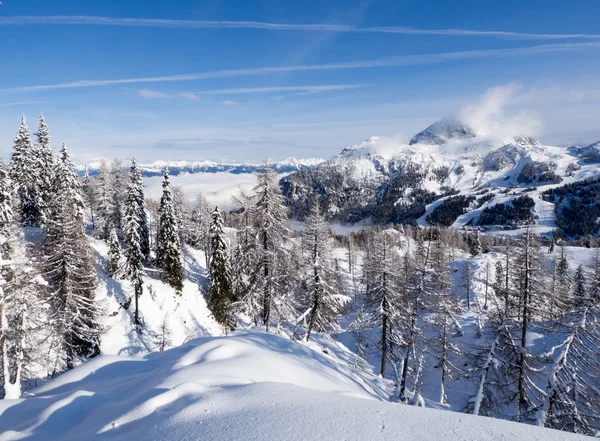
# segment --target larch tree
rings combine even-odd
[[[78,177],[66,146],[63,144],[57,166],[54,187],[54,196],[50,209],[47,232],[43,245],[43,261],[46,279],[50,288],[51,321],[52,319],[54,350],[59,354],[54,367],[54,373],[73,368],[78,360],[95,356],[99,354],[101,327],[98,321],[100,312],[95,300],[95,290],[97,282],[97,276],[92,264],[91,251],[85,232],[85,218],[83,210],[84,206]]]
[[[229,249],[225,234],[222,215],[219,209],[217,207],[212,213],[212,220],[209,231],[211,244],[211,252],[209,264],[209,273],[211,282],[211,286],[209,292],[209,305],[217,321],[228,330],[235,330],[236,323],[233,306],[236,300],[232,284],[231,268],[229,262]]]
[[[179,230],[179,223],[178,216],[175,209],[173,196],[167,168],[165,168],[162,187],[163,191],[158,212],[158,225],[156,243],[156,264],[160,271],[162,280],[170,285],[180,294],[183,288],[183,277],[182,254]]]
[[[600,343],[600,305],[594,304],[579,309],[573,313],[569,320],[572,324],[570,331],[562,342],[553,349],[554,362],[550,370],[543,408],[538,415],[537,425],[590,436],[596,436],[600,430],[600,391],[597,386],[597,382],[600,377],[600,366],[595,358],[591,354],[597,353]]]
[[[379,375],[385,377],[387,369],[387,364],[393,352],[394,346],[402,344],[401,333],[397,325],[405,315],[402,309],[402,301],[400,289],[401,278],[399,272],[400,266],[393,236],[387,231],[381,230],[375,232],[370,243],[368,257],[364,264],[363,273],[368,276],[369,283],[365,294],[369,312],[369,319],[374,327],[380,328],[380,336],[378,342],[381,359]]]
[[[265,161],[262,170],[258,176],[258,184],[254,189],[255,194],[252,200],[249,215],[252,222],[252,229],[256,243],[254,261],[250,263],[249,285],[247,291],[242,300],[249,314],[254,317],[255,322],[260,322],[265,325],[268,333],[270,324],[275,318],[278,322],[289,317],[293,310],[293,299],[289,296],[288,291],[282,288],[286,282],[288,254],[284,247],[289,231],[287,225],[287,212],[274,170],[269,162]]]
[[[336,317],[341,313],[343,309],[349,302],[349,298],[341,293],[330,250],[330,226],[319,212],[319,206],[315,203],[311,209],[309,216],[306,222],[306,228],[303,232],[302,239],[305,273],[304,279],[308,298],[308,317],[305,341],[308,341],[313,330],[318,331],[329,331],[337,329]]]

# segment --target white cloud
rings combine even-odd
[[[407,27],[364,27],[340,24],[319,23],[313,24],[296,24],[248,21],[178,20],[134,18],[117,18],[97,16],[14,16],[10,17],[0,17],[0,25],[22,25],[37,24],[42,25],[51,24],[78,25],[82,24],[95,25],[134,27],[181,28],[256,29],[287,31],[326,32],[385,33],[409,35],[468,36],[469,37],[489,37],[528,40],[586,39],[600,39],[600,34],[569,34],[512,32],[504,31],[490,31],[455,29],[422,29]]]
[[[169,98],[169,95],[165,93],[148,89],[141,89],[143,90],[138,90],[139,95],[142,97],[151,99],[155,98],[164,99]]]
[[[237,106],[239,103],[235,101],[231,100],[223,100],[222,103],[223,105],[230,106]]]
[[[184,92],[180,93],[180,96],[187,99],[191,101],[197,101],[198,99],[198,98],[197,94],[188,92]]]
[[[519,135],[534,136],[539,135],[542,126],[540,118],[530,111],[522,110],[510,115],[505,111],[510,104],[515,101],[519,92],[523,89],[522,85],[514,83],[488,89],[480,98],[478,102],[465,106],[456,113],[457,119],[475,130],[481,136],[506,138]]]
[[[34,92],[48,90],[130,84],[168,82],[195,81],[208,79],[266,75],[278,73],[305,71],[338,70],[370,68],[384,68],[433,64],[453,61],[484,58],[513,56],[575,51],[589,49],[600,49],[600,42],[588,42],[586,43],[570,43],[541,45],[516,48],[465,51],[391,57],[368,60],[306,65],[299,65],[235,69],[211,71],[202,73],[164,76],[131,78],[107,80],[82,80],[63,83],[17,87],[0,89],[0,94],[23,92]]]

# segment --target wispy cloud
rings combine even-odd
[[[189,92],[182,92],[178,95],[180,96],[187,99],[191,101],[197,101],[199,98],[197,94]]]
[[[251,94],[256,94],[278,92],[296,92],[292,95],[300,95],[342,90],[354,89],[367,86],[362,84],[339,84],[335,85],[294,86],[263,87],[218,89],[193,92],[182,92],[175,94],[169,94],[164,92],[148,89],[135,90],[141,97],[148,98],[156,98],[163,99],[180,97],[193,101],[199,100],[201,95],[228,95]]]
[[[48,90],[132,84],[168,82],[194,81],[208,79],[266,75],[291,72],[306,71],[357,69],[376,68],[402,67],[431,64],[472,59],[529,55],[596,49],[600,49],[600,42],[586,42],[582,43],[566,43],[539,45],[516,48],[463,51],[390,57],[368,60],[333,63],[236,69],[209,71],[210,72],[176,75],[103,80],[84,80],[54,84],[16,87],[0,89],[0,93],[31,92]]]
[[[143,90],[138,90],[138,92],[141,97],[148,98],[159,98],[163,99],[170,98],[168,97],[170,96],[165,93],[148,89],[141,89]]]
[[[530,40],[534,39],[543,40],[568,39],[600,39],[600,34],[571,34],[549,33],[535,33],[500,31],[491,31],[456,29],[422,29],[407,27],[367,27],[339,24],[318,23],[314,24],[297,24],[251,21],[222,21],[200,20],[180,20],[133,18],[119,18],[96,16],[11,16],[9,17],[0,17],[0,25],[43,25],[50,24],[73,25],[95,25],[133,27],[175,28],[209,28],[232,29],[255,29],[285,31],[326,32],[382,33],[412,35],[466,36],[477,37],[488,37]]]
[[[222,103],[223,105],[230,106],[237,106],[239,103],[235,101],[231,100],[223,100]]]
[[[291,86],[269,87],[241,88],[221,89],[201,91],[199,92],[194,92],[194,94],[201,95],[230,94],[253,94],[279,92],[308,92],[315,93],[331,91],[352,89],[364,87],[366,86],[362,84],[340,84],[336,85],[327,85],[305,86]]]
[[[0,103],[0,106],[12,106],[27,105],[44,104],[51,103],[48,101],[25,101],[23,102],[16,102]]]

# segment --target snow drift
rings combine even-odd
[[[459,440],[470,439],[481,441],[501,438],[507,440],[577,440],[585,437],[487,418],[400,405],[378,399],[377,381],[366,381],[334,355],[310,348],[286,338],[255,331],[237,331],[225,337],[207,337],[193,340],[180,347],[136,357],[101,356],[63,375],[31,393],[29,398],[0,402],[0,440],[85,440],[92,439],[129,440],[237,440],[241,439],[328,440],[351,439]]]

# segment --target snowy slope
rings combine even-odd
[[[102,354],[119,355],[126,355],[150,352],[158,350],[162,334],[166,330],[169,335],[166,347],[178,346],[189,340],[197,337],[219,335],[223,333],[221,326],[216,322],[208,308],[201,289],[205,283],[204,254],[187,246],[184,250],[184,285],[182,295],[176,295],[174,289],[164,283],[158,278],[158,274],[147,269],[148,274],[144,278],[144,292],[139,301],[141,319],[145,330],[143,334],[138,334],[133,326],[134,301],[127,310],[122,305],[135,296],[130,282],[119,277],[107,277],[104,269],[106,265],[105,257],[108,252],[106,242],[90,238],[90,242],[95,253],[97,272],[99,276],[99,284],[96,291],[96,299],[105,311],[103,325],[107,331],[102,335],[101,348]]]
[[[226,337],[196,339],[178,348],[141,357],[102,356],[59,377],[26,399],[0,402],[0,440],[78,440],[101,439],[137,441],[180,440],[238,440],[261,439],[303,440],[360,440],[373,439],[439,441],[478,440],[530,440],[549,441],[587,439],[576,435],[481,417],[406,406],[377,400],[370,384],[353,373],[336,358],[282,337],[267,334],[259,330],[238,332]]]

